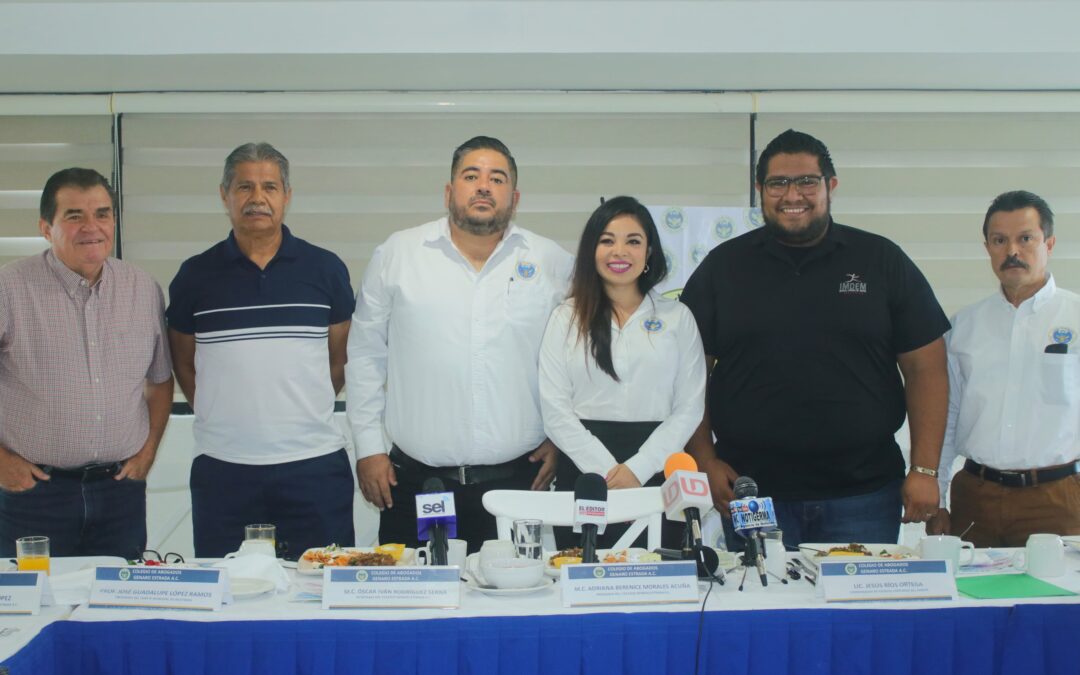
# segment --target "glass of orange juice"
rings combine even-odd
[[[16,539],[16,557],[19,571],[42,571],[48,574],[50,569],[50,559],[49,538],[45,536],[29,536]]]

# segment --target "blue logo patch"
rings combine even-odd
[[[669,231],[676,232],[682,229],[685,222],[685,218],[682,209],[675,207],[671,207],[664,213],[664,225]]]
[[[746,215],[747,221],[747,225],[751,228],[758,228],[763,226],[764,222],[762,212],[758,206],[749,210]]]
[[[1051,338],[1054,343],[1059,344],[1069,344],[1074,340],[1075,334],[1073,329],[1066,327],[1055,327],[1051,333]]]
[[[715,235],[718,240],[725,240],[731,237],[734,231],[734,223],[730,217],[722,216],[715,221],[713,229]]]
[[[527,280],[534,278],[537,272],[537,268],[535,264],[526,261],[522,261],[518,263],[516,270],[517,275],[520,279]]]
[[[664,329],[664,323],[662,320],[655,318],[649,318],[644,320],[642,325],[645,330],[650,333],[658,333]]]

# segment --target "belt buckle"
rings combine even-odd
[[[1020,481],[1020,487],[1028,487],[1028,472],[1024,471],[1008,471],[1004,470],[999,472],[1004,476],[1017,476]]]

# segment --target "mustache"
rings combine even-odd
[[[254,215],[271,216],[272,214],[272,210],[266,207],[257,205],[248,206],[243,209],[242,214],[248,216]]]
[[[999,269],[1003,271],[1012,268],[1020,268],[1025,270],[1029,270],[1029,265],[1014,255],[1009,255],[1002,263]]]

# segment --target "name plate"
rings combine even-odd
[[[153,608],[203,610],[217,610],[221,607],[225,584],[221,569],[195,569],[154,566],[111,566],[96,568],[90,595],[90,606],[98,608]]]
[[[403,566],[399,567],[324,567],[322,609],[375,608],[456,608],[460,606],[460,570],[458,566],[444,567]]]
[[[878,560],[868,561],[838,560],[820,562],[819,588],[827,602],[853,602],[919,600],[953,600],[957,595],[955,579],[945,560]]]
[[[22,614],[37,615],[41,608],[45,576],[42,572],[6,572],[0,574],[0,614]]]
[[[672,561],[670,562],[565,565],[561,569],[562,604],[567,607],[582,606],[672,603],[698,602],[698,584],[696,563],[692,561]]]

